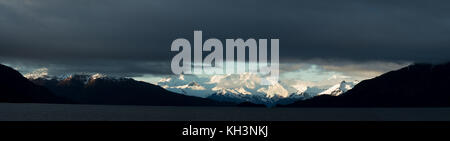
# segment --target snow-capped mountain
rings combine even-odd
[[[207,77],[201,77],[190,75],[171,76],[160,80],[157,84],[170,91],[187,95],[213,99],[217,101],[222,101],[239,103],[244,102],[251,102],[257,104],[264,104],[270,106],[278,104],[289,104],[298,100],[302,100],[311,98],[325,92],[328,89],[323,89],[316,87],[305,86],[299,87],[295,87],[287,84],[281,81],[277,83],[273,83],[272,85],[261,85],[260,83],[263,78],[258,75],[249,73],[243,74],[216,75]],[[345,86],[343,88],[340,92],[344,92],[353,87],[353,84],[351,87]]]
[[[324,91],[319,93],[318,95],[328,95],[337,96],[342,94],[353,88],[358,82],[359,81],[349,82],[343,81],[340,83],[335,85]]]
[[[265,97],[273,97],[277,96],[282,97],[286,97],[297,90],[290,90],[286,89],[282,84],[276,83],[272,85],[261,85],[262,78],[256,74],[246,73],[247,74],[235,75],[237,74],[221,75],[216,75],[209,77],[199,77],[195,76],[187,75],[174,76],[162,79],[157,83],[159,85],[166,89],[178,92],[183,90],[191,91],[189,90],[197,91],[210,92],[206,94],[208,96],[215,93],[220,94],[224,94],[228,93],[232,94],[259,95]],[[187,93],[189,95],[193,95],[188,93]]]
[[[184,85],[172,87],[165,86],[166,89],[170,91],[187,95],[192,96],[194,96],[206,98],[209,94],[213,93],[212,91],[207,89],[196,82],[194,81],[193,81],[189,83]]]
[[[94,82],[95,80],[99,79],[103,79],[120,80],[118,79],[114,79],[110,77],[106,77],[106,75],[98,74],[99,73],[91,75],[83,74],[71,75],[63,79],[62,77],[58,78],[63,80],[60,81],[61,84],[77,82],[82,82],[82,84],[87,85]]]
[[[320,93],[326,90],[324,89],[323,89],[316,87],[311,87],[307,86],[305,89],[297,91],[296,93],[292,93],[290,96],[291,98],[295,98],[308,99],[318,95]]]
[[[209,85],[205,83],[207,81],[203,78],[199,78],[195,76],[187,75],[180,75],[178,76],[173,76],[166,78],[161,79],[157,84],[158,85],[170,91],[191,96],[195,96],[205,98],[214,93],[216,93],[215,92],[211,90],[213,85]]]
[[[38,80],[45,81],[43,80],[48,80],[61,81],[61,83],[69,82],[73,81],[82,82],[82,84],[86,85],[87,84],[90,82],[94,81],[97,79],[101,79],[120,80],[124,78],[117,77],[107,76],[103,74],[97,73],[87,73],[73,74],[69,74],[58,76],[52,76],[48,75],[48,69],[46,68],[40,68],[42,69],[38,69],[30,73],[24,74],[24,77],[30,80],[36,81]]]

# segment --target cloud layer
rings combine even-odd
[[[169,51],[171,42],[177,38],[186,38],[193,42],[193,30],[203,30],[203,39],[212,38],[224,39],[231,38],[280,38],[280,58],[282,63],[297,62],[319,59],[334,65],[335,62],[346,61],[358,64],[377,61],[384,62],[441,62],[450,60],[450,14],[449,1],[442,0],[426,1],[405,0],[389,1],[385,0],[375,1],[347,0],[340,1],[330,0],[271,1],[267,0],[225,1],[195,0],[191,1],[179,0],[135,0],[131,1],[69,0],[47,0],[43,1],[27,0],[2,0],[0,4],[0,63],[17,62],[26,62],[30,64],[43,64],[37,68],[53,65],[61,71],[89,71],[138,74],[149,73],[161,74],[168,73],[170,60],[174,54]]]

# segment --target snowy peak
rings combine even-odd
[[[288,97],[289,96],[289,92],[281,85],[278,83],[276,83],[272,85],[267,86],[269,87],[264,87],[257,90],[257,92],[264,93],[267,95],[265,96],[270,98],[276,96],[284,97]]]
[[[57,76],[59,77],[54,76],[50,77],[50,76],[34,78],[32,77],[27,78],[32,81],[45,80],[51,80],[56,82],[60,85],[71,85],[86,86],[91,85],[95,83],[99,80],[102,80],[112,82],[116,82],[128,80],[130,78],[113,77],[102,74],[97,73],[95,74],[76,74],[61,76]]]
[[[184,89],[201,90],[205,90],[207,89],[196,82],[194,81],[192,82],[191,82],[185,85],[180,86],[176,86],[175,88]]]
[[[210,90],[210,86],[204,82],[207,81],[192,75],[174,75],[169,77],[161,79],[157,84],[158,85],[172,92],[178,93],[191,96],[203,97],[204,98],[215,92]]]
[[[342,94],[353,88],[358,82],[359,81],[349,82],[343,81],[340,83],[335,85],[324,91],[318,94],[321,95],[328,95],[337,96]]]
[[[248,95],[252,94],[252,93],[248,91],[244,88],[243,87],[237,88],[221,88],[215,87],[211,89],[216,92],[216,93],[221,95],[230,94],[234,94],[236,95],[240,94],[244,95]]]
[[[188,84],[187,85],[187,86],[192,87],[201,87],[201,85],[194,81]]]
[[[24,77],[28,79],[48,79],[46,80],[50,79],[48,75],[48,69],[46,68],[42,68],[38,69],[30,73],[25,74]]]
[[[303,99],[301,100],[309,99],[313,97],[318,95],[320,93],[324,91],[326,89],[322,89],[317,87],[312,87],[308,86],[303,88],[299,90],[298,90],[294,93],[292,93],[289,97],[289,98],[298,99]]]

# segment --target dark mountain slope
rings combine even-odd
[[[56,96],[50,91],[47,88],[40,86],[34,84],[27,79],[23,77],[20,73],[13,69],[4,65],[0,64],[0,102],[23,103],[72,103],[65,99]]]
[[[304,101],[299,101],[293,104],[286,106],[291,107],[446,107],[450,106],[450,63],[438,65],[424,64],[417,64],[406,67],[396,71],[389,72],[373,79],[362,81],[352,89],[340,96],[320,96]]]
[[[94,78],[89,75],[74,75],[72,76],[60,81],[53,79],[41,79],[31,80],[35,83],[46,87],[58,95],[62,96],[80,103],[89,104],[102,104],[125,105],[147,105],[170,106],[214,106],[223,105],[223,103],[216,102],[208,99],[189,96],[179,94],[168,91],[158,86],[144,82],[133,80],[135,79],[123,78],[107,78],[109,77]]]

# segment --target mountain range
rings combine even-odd
[[[222,104],[208,99],[184,95],[168,91],[156,85],[128,78],[116,78],[103,76],[96,74],[93,75],[72,75],[64,79],[60,80],[54,78],[52,79],[40,78],[30,80],[34,83],[48,88],[59,96],[74,100],[79,103],[88,104],[102,104],[125,105],[147,105],[170,106],[217,106]]]
[[[332,95],[337,96],[349,90],[358,83],[358,81],[350,82],[343,81],[340,83],[330,87],[328,89],[324,89],[316,87],[307,87],[300,89],[294,87],[280,81],[271,85],[260,85],[259,81],[263,78],[255,74],[245,73],[244,74],[224,75],[215,75],[208,78],[201,78],[194,76],[183,75],[177,76],[173,76],[160,80],[157,84],[170,91],[182,94],[202,97],[218,101],[236,103],[249,102],[257,104],[263,104],[270,107],[279,104],[290,104],[295,102],[295,101],[308,99],[318,95]]]
[[[63,79],[59,78],[41,77],[36,77],[32,79],[28,79],[24,77],[17,71],[9,67],[0,64],[0,90],[2,91],[0,95],[0,102],[40,103],[65,103],[88,104],[101,104],[124,105],[146,105],[169,106],[217,106],[226,105],[226,104],[203,98],[183,95],[168,91],[158,86],[128,78],[117,78],[107,77],[98,74],[90,75],[72,75]]]
[[[267,106],[296,107],[446,107],[450,106],[450,93],[448,87],[450,83],[450,63],[436,65],[430,64],[416,64],[397,70],[386,73],[377,77],[359,82],[349,82],[345,81],[325,89],[313,87],[307,87],[301,90],[292,88],[281,82],[276,85],[262,86],[257,84],[257,77],[247,74],[239,76],[213,76],[206,81],[199,79],[193,81],[183,78],[189,76],[180,76],[164,79],[158,83],[160,86],[128,78],[122,78],[108,77],[100,74],[86,75],[72,75],[63,78],[39,77],[26,78],[17,71],[4,65],[0,65],[0,102],[31,103],[56,103],[89,104],[136,105],[183,106],[222,106],[230,105],[258,107],[261,103]],[[218,85],[220,80],[232,85]],[[237,77],[240,81],[235,81]]]

